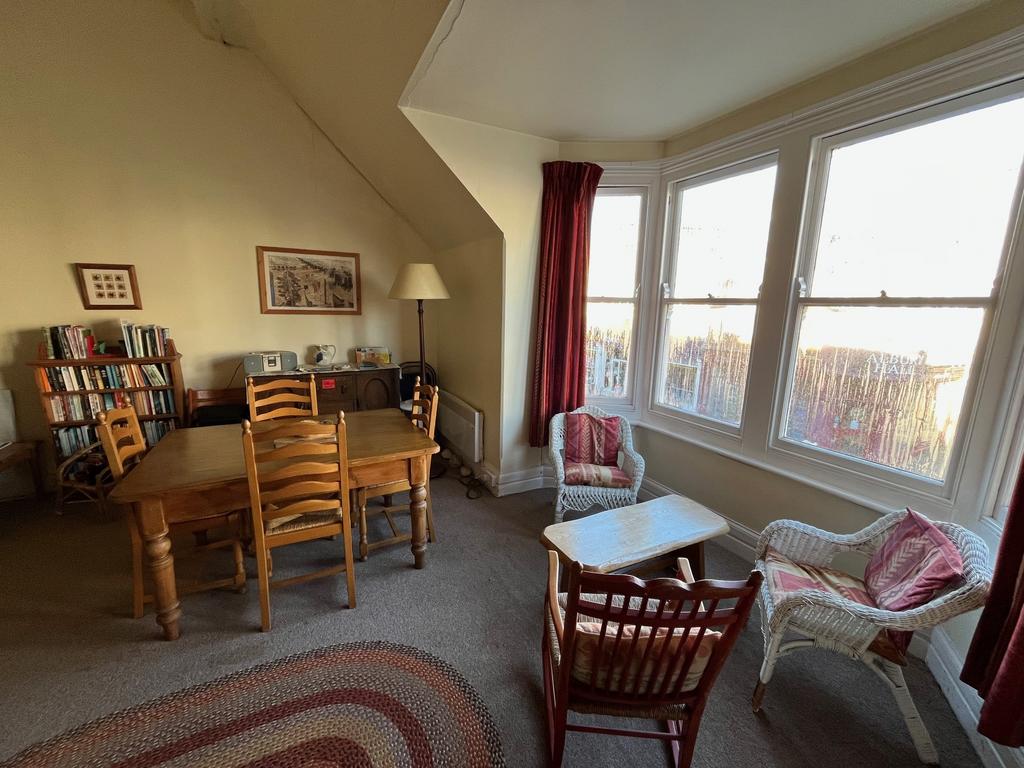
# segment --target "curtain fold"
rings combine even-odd
[[[979,721],[978,732],[994,741],[1012,747],[1024,747],[1024,470],[1018,478],[1001,539],[991,590],[980,618],[961,675],[962,680],[976,689],[984,700]]]
[[[586,283],[589,260],[589,237],[591,216],[598,185],[603,169],[596,164],[559,161],[543,164],[543,189],[539,261],[537,329],[535,343],[535,362],[530,427],[530,445],[545,446],[548,441],[548,423],[555,413],[573,410],[583,404],[585,397],[585,373]]]

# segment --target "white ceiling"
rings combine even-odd
[[[440,45],[428,51],[407,94],[409,106],[558,140],[662,140],[981,4],[985,0],[513,0],[455,0],[444,20],[452,28],[439,30],[434,39]]]

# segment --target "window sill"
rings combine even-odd
[[[900,504],[888,503],[863,492],[859,492],[839,487],[828,481],[791,469],[780,466],[767,460],[745,454],[739,450],[714,443],[695,436],[682,434],[647,420],[631,419],[631,425],[707,450],[724,457],[793,481],[871,510],[881,516],[908,505],[913,506],[929,516],[949,520],[952,516],[952,505],[946,500],[931,503],[912,490],[906,490],[906,502]]]

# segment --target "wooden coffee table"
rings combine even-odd
[[[729,526],[723,517],[690,499],[675,494],[626,507],[605,511],[579,519],[547,526],[540,540],[548,549],[556,552],[564,566],[579,560],[585,569],[602,573],[652,571],[673,565],[677,556],[689,557],[696,580],[704,578],[704,562],[703,541],[729,533]]]

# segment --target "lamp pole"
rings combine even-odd
[[[420,380],[422,384],[427,384],[425,372],[425,351],[424,328],[424,320],[423,299],[417,299],[417,306],[419,326],[419,345],[420,367]]]

